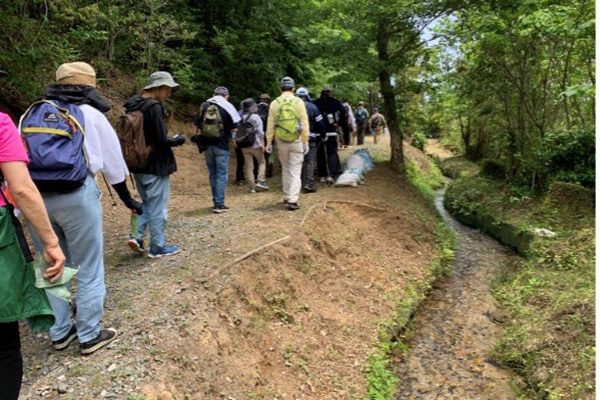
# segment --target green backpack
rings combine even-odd
[[[220,112],[218,106],[211,102],[202,115],[202,120],[200,126],[200,136],[210,138],[220,138],[223,132],[224,127]]]
[[[276,138],[285,142],[293,142],[297,140],[300,134],[298,128],[300,119],[296,111],[296,106],[299,101],[303,101],[299,98],[294,96],[285,97],[281,96],[276,99],[280,106],[275,118],[275,136]]]

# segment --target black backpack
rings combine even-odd
[[[264,103],[261,103],[257,105],[257,113],[263,122],[263,126],[266,127],[267,125],[268,116],[269,110],[269,105],[268,105]]]
[[[247,116],[240,121],[240,123],[237,137],[235,140],[237,148],[245,148],[252,147],[256,140],[256,126],[254,122],[250,119],[253,114],[247,114]]]

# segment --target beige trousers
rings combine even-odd
[[[266,162],[262,148],[243,148],[242,152],[244,156],[244,167],[245,179],[249,182],[251,187],[255,187],[254,170],[254,158],[256,158],[258,165],[258,172],[257,181],[265,181]]]
[[[303,145],[301,141],[297,140],[294,142],[286,142],[276,139],[277,150],[282,167],[282,182],[284,197],[289,203],[297,203],[298,201],[301,188],[301,174],[304,157],[303,150]]]

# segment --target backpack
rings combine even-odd
[[[82,186],[88,174],[87,160],[83,145],[85,132],[84,127],[84,115],[78,105],[56,101],[42,100],[33,103],[21,117],[19,123],[19,129],[30,161],[28,167],[32,179],[40,192],[65,192],[74,190]]]
[[[298,114],[297,116],[296,107],[298,101],[302,101],[299,97],[280,97],[275,100],[280,104],[275,120],[275,136],[276,138],[285,142],[295,142],[299,137],[299,131],[298,129],[300,120]]]
[[[382,125],[382,118],[379,116],[378,116],[372,120],[371,123],[371,128],[374,129],[375,129]]]
[[[263,126],[266,127],[267,125],[268,116],[269,110],[269,105],[268,105],[264,103],[259,103],[257,106],[257,113],[263,122]]]
[[[366,110],[363,108],[358,108],[356,114],[356,120],[357,122],[362,124],[365,123],[366,119]]]
[[[251,147],[255,144],[256,138],[256,126],[254,122],[250,119],[253,114],[248,114],[246,118],[240,121],[239,129],[236,140],[236,147],[241,148],[246,148]]]
[[[218,106],[214,103],[209,103],[209,105],[204,111],[201,116],[200,129],[200,136],[208,138],[220,138],[223,132],[224,128],[223,122],[221,116]]]
[[[146,167],[153,147],[147,145],[143,127],[144,113],[150,106],[159,103],[154,100],[146,100],[139,109],[120,116],[116,126],[116,132],[120,142],[124,160],[129,169],[138,169]]]

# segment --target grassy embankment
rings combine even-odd
[[[595,343],[594,337],[595,261],[594,201],[592,191],[571,184],[555,183],[547,193],[534,195],[521,188],[515,188],[486,176],[467,173],[450,185],[446,195],[446,207],[462,221],[475,225],[514,247],[526,257],[522,261],[503,266],[502,273],[495,280],[492,290],[502,309],[505,332],[493,355],[497,362],[522,376],[526,385],[520,388],[521,397],[529,399],[594,399],[594,375]],[[550,239],[531,234],[535,228],[544,228],[557,234]],[[460,171],[466,171],[454,160],[448,167]]]
[[[367,373],[368,390],[366,400],[393,400],[399,379],[394,375],[389,367],[390,357],[393,350],[406,348],[399,338],[412,318],[418,306],[425,298],[432,285],[441,275],[447,271],[454,257],[454,235],[440,218],[436,228],[438,253],[430,264],[427,272],[422,279],[415,281],[408,285],[402,298],[397,299],[397,305],[396,312],[393,318],[382,326],[379,336],[378,351],[371,357]],[[407,145],[405,151],[406,155],[407,171],[406,175],[411,184],[418,189],[427,200],[432,201],[434,196],[434,191],[442,186],[444,181],[442,173],[436,165],[418,150]],[[377,155],[374,159],[377,163]]]

